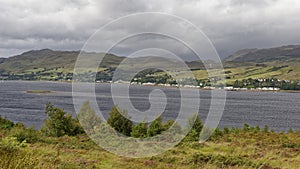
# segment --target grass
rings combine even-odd
[[[242,66],[226,68],[225,67],[224,72],[226,77],[229,77],[229,79],[226,79],[226,83],[229,84],[233,85],[233,83],[237,80],[241,80],[250,78],[254,79],[263,78],[276,78],[284,80],[299,80],[300,72],[297,67],[293,66],[284,67],[279,69],[275,69],[277,68],[273,66],[260,67],[262,66],[253,66],[249,65],[251,66]],[[194,70],[192,72],[195,78],[198,79],[203,80],[208,78],[208,72],[205,70]],[[183,72],[183,71],[177,73],[177,78],[187,78],[189,74],[188,72]],[[218,70],[211,70],[212,75],[218,74]],[[161,73],[159,74],[165,74],[163,73],[165,72]]]
[[[52,93],[52,91],[48,90],[27,90],[26,93],[40,94],[45,94]]]
[[[233,67],[235,66],[224,68],[225,76],[229,78],[225,80],[228,85],[229,84],[233,85],[236,80],[241,80],[250,78],[254,79],[265,78],[276,78],[282,80],[290,80],[299,81],[300,79],[300,66],[297,62],[286,67],[278,68],[281,65],[273,66],[274,65],[259,66],[245,65],[239,66]],[[208,74],[206,70],[194,70],[196,71],[192,71],[196,79],[206,79],[208,78]],[[177,77],[182,78],[187,77],[188,74],[185,72],[179,72]],[[212,73],[216,73],[213,70]]]
[[[216,168],[230,168],[234,169],[241,168],[258,168],[273,169],[278,168],[295,169],[300,166],[300,132],[286,133],[262,132],[264,131],[235,129],[227,133],[214,137],[209,141],[202,144],[191,141],[185,141],[168,151],[160,155],[147,158],[135,159],[117,156],[102,149],[98,146],[85,135],[56,137],[47,137],[43,136],[38,142],[21,146],[11,141],[5,145],[1,144],[0,153],[0,165],[6,169],[15,168],[99,168],[103,169],[118,168],[134,169],[135,168]],[[1,132],[1,142],[12,138],[5,132]]]

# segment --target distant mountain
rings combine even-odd
[[[272,48],[264,49],[246,49],[238,51],[232,55],[225,59],[225,62],[251,62],[256,63],[271,62],[275,61],[292,62],[299,62],[300,60],[300,45],[288,45],[290,46],[285,46]]]
[[[55,69],[60,68],[66,71],[72,71],[79,53],[79,51],[56,51],[49,49],[44,49],[40,50],[33,50],[26,52],[23,53],[19,55],[7,58],[0,58],[0,68],[2,71],[9,72],[20,73],[29,71],[33,69],[37,69],[41,68],[46,69]],[[105,57],[103,61],[102,66],[112,66],[121,62],[125,57],[121,57],[110,54]]]
[[[4,62],[6,58],[0,58],[0,64]]]
[[[23,73],[34,72],[40,69],[57,70],[65,72],[72,72],[74,68],[75,63],[79,54],[79,51],[56,51],[49,49],[43,49],[41,50],[33,50],[26,52],[19,55],[7,58],[0,58],[0,72]],[[100,66],[106,68],[110,67],[114,68],[118,66],[126,57],[118,56],[111,54],[107,54],[104,58]],[[161,60],[157,57],[146,57],[142,58],[130,58],[132,63],[142,64],[140,65],[133,65],[139,67],[143,65],[148,65],[150,64],[154,66],[161,64]],[[200,61],[194,61],[185,63],[193,70],[205,69],[203,65]],[[87,57],[92,56],[88,59],[96,59],[95,55],[103,55],[103,53],[86,53]],[[169,64],[178,65],[176,61],[170,60]]]
[[[224,60],[224,65],[227,83],[232,84],[237,80],[241,80],[250,78],[254,79],[263,78],[277,78],[283,80],[289,80],[300,81],[300,45],[290,45],[275,48],[263,49],[247,49],[241,50],[230,56]],[[13,57],[5,58],[0,58],[0,79],[17,80],[67,80],[71,78],[75,63],[79,54],[79,51],[56,51],[49,49],[44,49],[40,50],[32,50]],[[109,79],[114,73],[117,67],[123,72],[133,70],[127,68],[133,68],[136,70],[140,70],[147,66],[152,68],[159,67],[172,70],[175,66],[177,72],[181,78],[186,78],[190,75],[184,69],[185,65],[175,59],[164,59],[157,57],[153,57],[149,56],[136,58],[127,58],[127,61],[125,62],[126,57],[118,56],[112,54],[108,54],[104,58],[98,70],[100,71],[99,76]],[[193,72],[197,79],[207,79],[207,72],[202,62],[199,61],[184,62]],[[84,61],[90,61],[85,64],[87,69],[83,71],[91,71],[92,66],[87,64],[96,62],[98,56],[103,55],[103,53],[84,53],[87,59]],[[214,61],[206,60],[204,65],[214,65]],[[118,66],[122,62],[122,66]]]
[[[238,51],[232,55],[227,58],[223,61],[226,73],[227,83],[232,84],[237,80],[249,79],[250,78],[255,79],[259,79],[276,78],[282,80],[300,81],[300,45],[289,45],[285,46],[263,49],[246,49]]]

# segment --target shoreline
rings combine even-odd
[[[243,90],[225,89],[217,89],[219,88],[213,89],[206,88],[188,87],[182,87],[172,86],[156,85],[158,84],[152,85],[144,85],[138,84],[120,83],[115,83],[103,82],[99,83],[95,82],[95,84],[128,84],[131,86],[141,86],[154,87],[171,88],[177,89],[181,88],[188,89],[196,89],[204,91],[217,90],[221,90],[235,92],[273,92],[290,93],[300,93],[300,90],[261,90],[253,89]],[[65,83],[70,84],[74,81],[58,81],[40,80],[2,80],[1,79],[0,84],[6,82],[27,82],[25,83],[32,82],[38,82],[55,83]]]

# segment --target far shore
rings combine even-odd
[[[151,85],[132,84],[126,83],[119,83],[101,82],[95,82],[95,84],[125,84],[135,86],[150,86],[154,87],[171,88],[180,88],[189,89],[208,90],[224,90],[222,89],[217,89],[219,88],[213,89],[206,88],[200,87],[202,88],[192,87],[183,87],[171,86],[167,86],[159,84]],[[293,93],[300,93],[300,90],[260,90],[256,89],[240,90],[235,90],[225,89],[225,91],[244,92],[274,92]],[[74,81],[60,81],[42,80],[2,80],[0,83],[1,85],[1,82],[41,82],[58,83],[71,83]],[[38,94],[39,93],[41,94],[52,93],[52,91],[46,91],[30,90],[25,92],[30,93],[34,93]]]

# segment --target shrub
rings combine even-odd
[[[9,120],[5,118],[2,118],[0,115],[0,129],[9,129],[13,128],[15,124]]]
[[[148,128],[147,123],[138,123],[137,125],[133,125],[132,128],[131,136],[134,137],[139,138],[143,138],[147,137],[147,132]]]
[[[201,130],[202,130],[203,126],[201,119],[199,118],[197,113],[195,113],[195,114],[189,117],[187,123],[188,127],[187,125],[187,128],[195,129],[194,130],[200,134]]]
[[[167,129],[170,130],[171,133],[178,134],[182,134],[182,128],[180,124],[176,122],[174,122],[172,126],[172,129],[170,129],[171,126]]]
[[[77,115],[77,119],[79,120],[81,125],[83,128],[87,133],[88,134],[94,134],[94,131],[96,127],[99,127],[102,122],[102,120],[95,112],[91,107],[88,101],[84,103],[83,104],[80,111]]]
[[[40,135],[39,131],[36,130],[32,127],[26,129],[24,128],[16,128],[14,132],[13,137],[16,137],[17,141],[21,143],[25,141],[28,143],[34,143],[38,141],[39,139],[40,141]]]
[[[245,131],[249,131],[250,130],[249,125],[245,123],[243,127],[244,132]]]
[[[200,135],[195,129],[191,129],[193,130],[190,130],[186,137],[185,136],[184,141],[189,142],[199,141],[199,137]]]
[[[66,112],[61,109],[54,107],[51,103],[47,103],[46,108],[45,115],[46,113],[48,117],[49,118],[45,120],[44,125],[41,130],[44,133],[48,136],[51,136],[60,137],[64,135],[75,135],[80,134],[84,132],[79,123],[77,119],[73,119],[71,114],[67,114]]]
[[[225,134],[229,134],[230,132],[229,128],[227,127],[226,126],[223,130],[224,135]]]
[[[156,135],[161,134],[161,133],[163,130],[162,117],[159,117],[157,118],[151,122],[151,123],[147,131],[148,138],[149,137],[151,137]]]
[[[259,126],[256,126],[254,130],[256,132],[260,132],[260,130],[261,130]]]
[[[163,124],[162,129],[164,131],[168,130],[174,123],[174,120],[171,119],[167,121],[167,122]]]
[[[212,139],[216,139],[223,136],[223,132],[218,128],[216,128],[213,133],[211,137]]]
[[[203,128],[203,125],[200,118],[199,118],[197,113],[194,114],[194,115],[188,118],[188,122],[187,123],[188,127],[186,128],[190,128],[190,130],[187,135],[185,139],[183,140],[188,141],[199,141],[199,137],[201,132]]]
[[[269,129],[267,125],[265,125],[263,129],[263,132],[269,132]]]
[[[17,148],[25,147],[27,146],[26,141],[19,142],[16,137],[7,137],[3,138],[0,142],[0,146],[1,150],[7,151],[11,151],[19,149]]]
[[[300,143],[283,143],[282,142],[281,147],[286,148],[298,148],[299,150],[300,146]]]
[[[27,146],[25,139],[22,143],[18,142],[16,137],[4,137],[0,142],[0,168],[10,169],[23,168],[41,168],[37,166],[39,162],[37,159],[37,153],[33,151],[26,151],[28,150],[21,148]]]
[[[129,120],[128,113],[124,111],[122,112],[121,113],[115,105],[111,110],[110,115],[107,121],[108,124],[117,131],[127,136],[130,136],[132,129],[132,127],[133,123]]]

